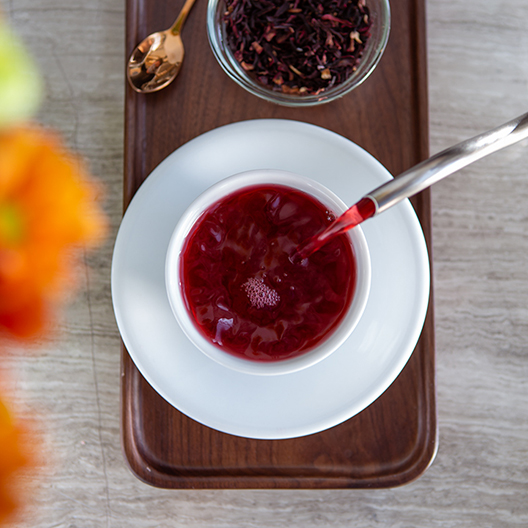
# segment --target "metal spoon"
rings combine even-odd
[[[160,90],[170,84],[179,73],[184,56],[184,47],[180,34],[184,23],[193,5],[196,0],[187,0],[173,25],[167,30],[153,33],[141,42],[131,54],[127,68],[127,77],[132,88],[139,93],[150,93]]]
[[[405,198],[409,198],[437,182],[482,158],[522,140],[528,138],[528,112],[498,127],[455,145],[433,156],[366,195],[377,203],[376,214],[380,213]]]
[[[528,112],[498,127],[448,148],[415,166],[370,192],[338,218],[323,231],[309,239],[300,246],[293,257],[294,261],[305,258],[318,249],[333,237],[345,232],[366,220],[382,212],[403,200],[410,197],[431,186],[435,183],[486,156],[520,141],[528,137]]]

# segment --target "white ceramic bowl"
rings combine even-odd
[[[359,226],[348,232],[356,261],[356,280],[354,296],[345,316],[335,330],[315,347],[298,356],[273,362],[261,362],[232,355],[213,343],[202,334],[197,327],[185,304],[181,286],[180,257],[184,243],[195,222],[212,204],[242,188],[262,184],[275,184],[290,187],[304,192],[316,198],[338,216],[346,210],[347,206],[333,193],[320,183],[305,177],[288,172],[276,170],[254,170],[231,176],[212,186],[198,197],[188,208],[181,217],[173,233],[168,247],[165,266],[165,275],[167,292],[172,311],[183,331],[192,343],[207,356],[224,366],[240,372],[259,375],[274,375],[290,373],[306,368],[324,359],[337,349],[349,336],[362,316],[369,295],[371,275],[370,258],[366,240]]]

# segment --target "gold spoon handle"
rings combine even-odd
[[[179,34],[188,15],[196,0],[186,0],[186,1],[176,20],[172,26],[169,31],[175,36]]]

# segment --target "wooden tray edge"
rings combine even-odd
[[[401,472],[370,479],[316,478],[292,478],[275,477],[269,480],[269,485],[262,485],[262,476],[232,479],[228,474],[224,477],[177,477],[173,475],[167,475],[149,466],[142,457],[134,436],[130,413],[126,407],[126,402],[130,402],[130,395],[125,394],[126,386],[131,387],[133,383],[124,384],[125,377],[132,375],[130,368],[136,369],[126,349],[122,345],[121,358],[121,437],[123,453],[131,471],[138,479],[151,486],[169,489],[330,489],[357,488],[386,488],[399,486],[412,482],[421,476],[433,462],[438,448],[438,433],[436,412],[434,352],[434,310],[432,281],[428,316],[431,335],[429,364],[425,369],[431,379],[424,380],[433,387],[428,391],[428,426],[426,436],[423,440],[421,449],[410,466],[403,468]],[[416,139],[417,149],[422,160],[429,156],[429,132],[427,82],[426,21],[425,2],[421,0],[414,0],[415,33],[414,37],[416,41],[415,71],[421,71],[426,73],[416,77],[416,92],[419,96],[417,103],[417,119],[428,134],[420,134]],[[125,122],[134,124],[125,128],[125,175],[134,173],[134,168],[143,163],[140,149],[133,147],[138,144],[143,144],[145,139],[144,129],[138,124],[144,120],[144,107],[137,98],[127,97],[125,104]],[[127,28],[139,28],[137,20],[141,18],[141,3],[134,0],[127,0]],[[134,193],[134,182],[129,178],[125,177],[123,196],[125,210]],[[431,218],[427,216],[422,224],[432,264],[431,234]],[[134,42],[139,39],[137,34],[128,34],[127,43]],[[258,480],[259,486],[253,485]],[[426,200],[430,202],[428,194]]]

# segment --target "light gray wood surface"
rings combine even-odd
[[[143,484],[129,472],[121,452],[119,429],[119,336],[113,315],[110,292],[110,268],[113,243],[121,217],[123,134],[124,1],[120,0],[1,0],[4,11],[35,56],[46,79],[46,97],[39,119],[62,131],[69,145],[87,157],[93,173],[106,182],[106,208],[112,223],[111,239],[99,252],[85,257],[92,270],[83,276],[83,289],[61,320],[57,342],[43,343],[39,352],[27,357],[13,349],[3,363],[10,375],[13,400],[22,418],[33,417],[41,445],[42,466],[25,519],[16,526],[49,528],[136,527],[374,527],[487,527],[528,526],[528,143],[520,144],[475,164],[436,186],[433,193],[433,237],[437,351],[437,383],[440,450],[432,466],[419,480],[397,489],[349,491],[162,491]],[[431,154],[528,111],[528,2],[524,0],[429,0],[428,23]]]

